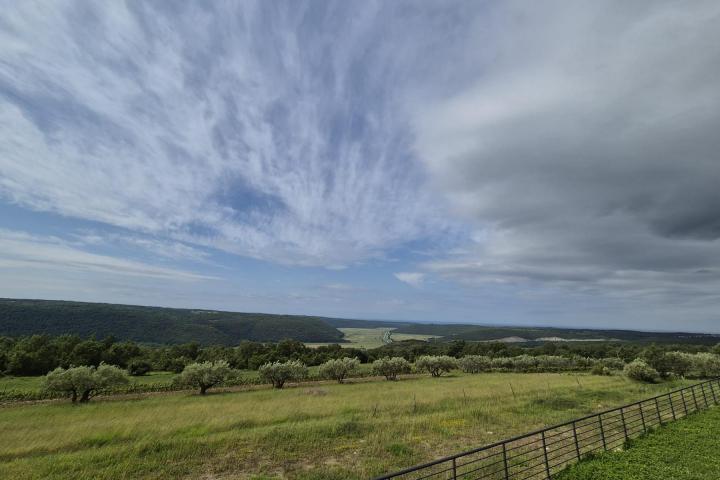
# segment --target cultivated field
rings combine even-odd
[[[466,375],[457,373],[449,377],[408,379],[396,382],[376,381],[342,385],[327,384],[286,389],[211,394],[204,397],[182,393],[164,394],[132,399],[100,401],[77,407],[65,402],[0,407],[0,479],[64,478],[221,478],[362,479],[481,444],[678,387],[679,383],[640,385],[619,376],[606,377],[575,374],[486,374]]]
[[[627,451],[602,454],[594,459],[582,462],[559,475],[558,480],[657,480],[662,479],[685,480],[717,480],[720,476],[720,438],[718,434],[720,427],[720,408],[716,407],[708,411],[696,413],[687,418],[666,425],[644,437],[631,442]]]
[[[395,328],[338,328],[344,335],[344,340],[348,341],[339,345],[347,347],[370,349],[375,348],[394,341],[413,340],[426,340],[438,337],[435,335],[394,333]],[[331,343],[306,343],[306,345],[314,347],[316,346],[329,345]]]

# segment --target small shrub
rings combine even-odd
[[[319,366],[319,373],[321,377],[328,379],[336,380],[339,383],[343,383],[344,379],[350,376],[357,371],[360,365],[360,361],[356,358],[348,358],[346,357],[342,358],[329,360]]]
[[[480,355],[468,355],[459,359],[458,362],[459,368],[466,373],[480,373],[489,371],[491,367],[491,360],[489,357]]]
[[[651,367],[643,360],[639,359],[635,359],[624,367],[624,372],[627,377],[636,381],[652,383],[658,376],[658,371]]]
[[[128,380],[124,371],[118,367],[101,363],[98,367],[90,366],[82,366],[65,369],[59,367],[47,374],[44,380],[43,390],[51,394],[57,394],[71,398],[71,402],[87,403],[92,398],[114,387],[127,384]]]
[[[199,389],[199,393],[204,395],[208,389],[221,384],[230,379],[234,374],[227,361],[221,360],[216,362],[210,362],[194,363],[187,365],[179,376],[175,380],[178,385],[182,385]]]
[[[142,360],[133,360],[129,362],[127,370],[130,376],[141,376],[145,375],[151,371],[152,367],[150,363],[146,361]]]
[[[392,381],[396,380],[398,375],[411,372],[411,365],[404,357],[384,357],[373,362],[372,369],[374,374],[384,376],[388,381]]]
[[[260,378],[264,381],[272,384],[274,388],[281,389],[287,381],[296,381],[307,377],[308,369],[304,364],[297,360],[267,363],[261,366],[258,370]]]
[[[599,359],[599,363],[611,370],[623,370],[625,366],[625,362],[621,358],[613,357],[607,357],[600,360]]]
[[[610,369],[601,362],[598,362],[593,366],[591,370],[591,374],[596,375],[604,376],[608,376],[612,373]]]
[[[445,373],[457,368],[457,360],[451,356],[421,356],[416,361],[415,366],[418,371],[423,371],[431,374],[432,377],[438,377]]]

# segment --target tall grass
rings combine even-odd
[[[280,391],[266,390],[213,394],[203,397],[179,392],[136,400],[109,400],[79,407],[61,403],[0,407],[0,478],[26,479],[35,478],[212,478],[224,476],[235,478],[360,479],[475,446],[546,425],[668,390],[679,384],[639,385],[622,378],[566,374],[488,374],[409,379],[397,382],[378,381],[340,385],[304,386]]]

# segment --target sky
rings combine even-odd
[[[76,1],[0,1],[0,297],[59,299],[373,319],[720,332],[720,28],[720,3],[714,0],[674,1],[345,1]]]

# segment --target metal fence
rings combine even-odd
[[[654,397],[584,417],[440,459],[377,478],[374,480],[524,480],[549,479],[565,467],[592,453],[609,450],[622,446],[627,439],[637,437],[654,427],[686,416],[694,412],[717,404],[720,397],[720,379],[713,379]]]

